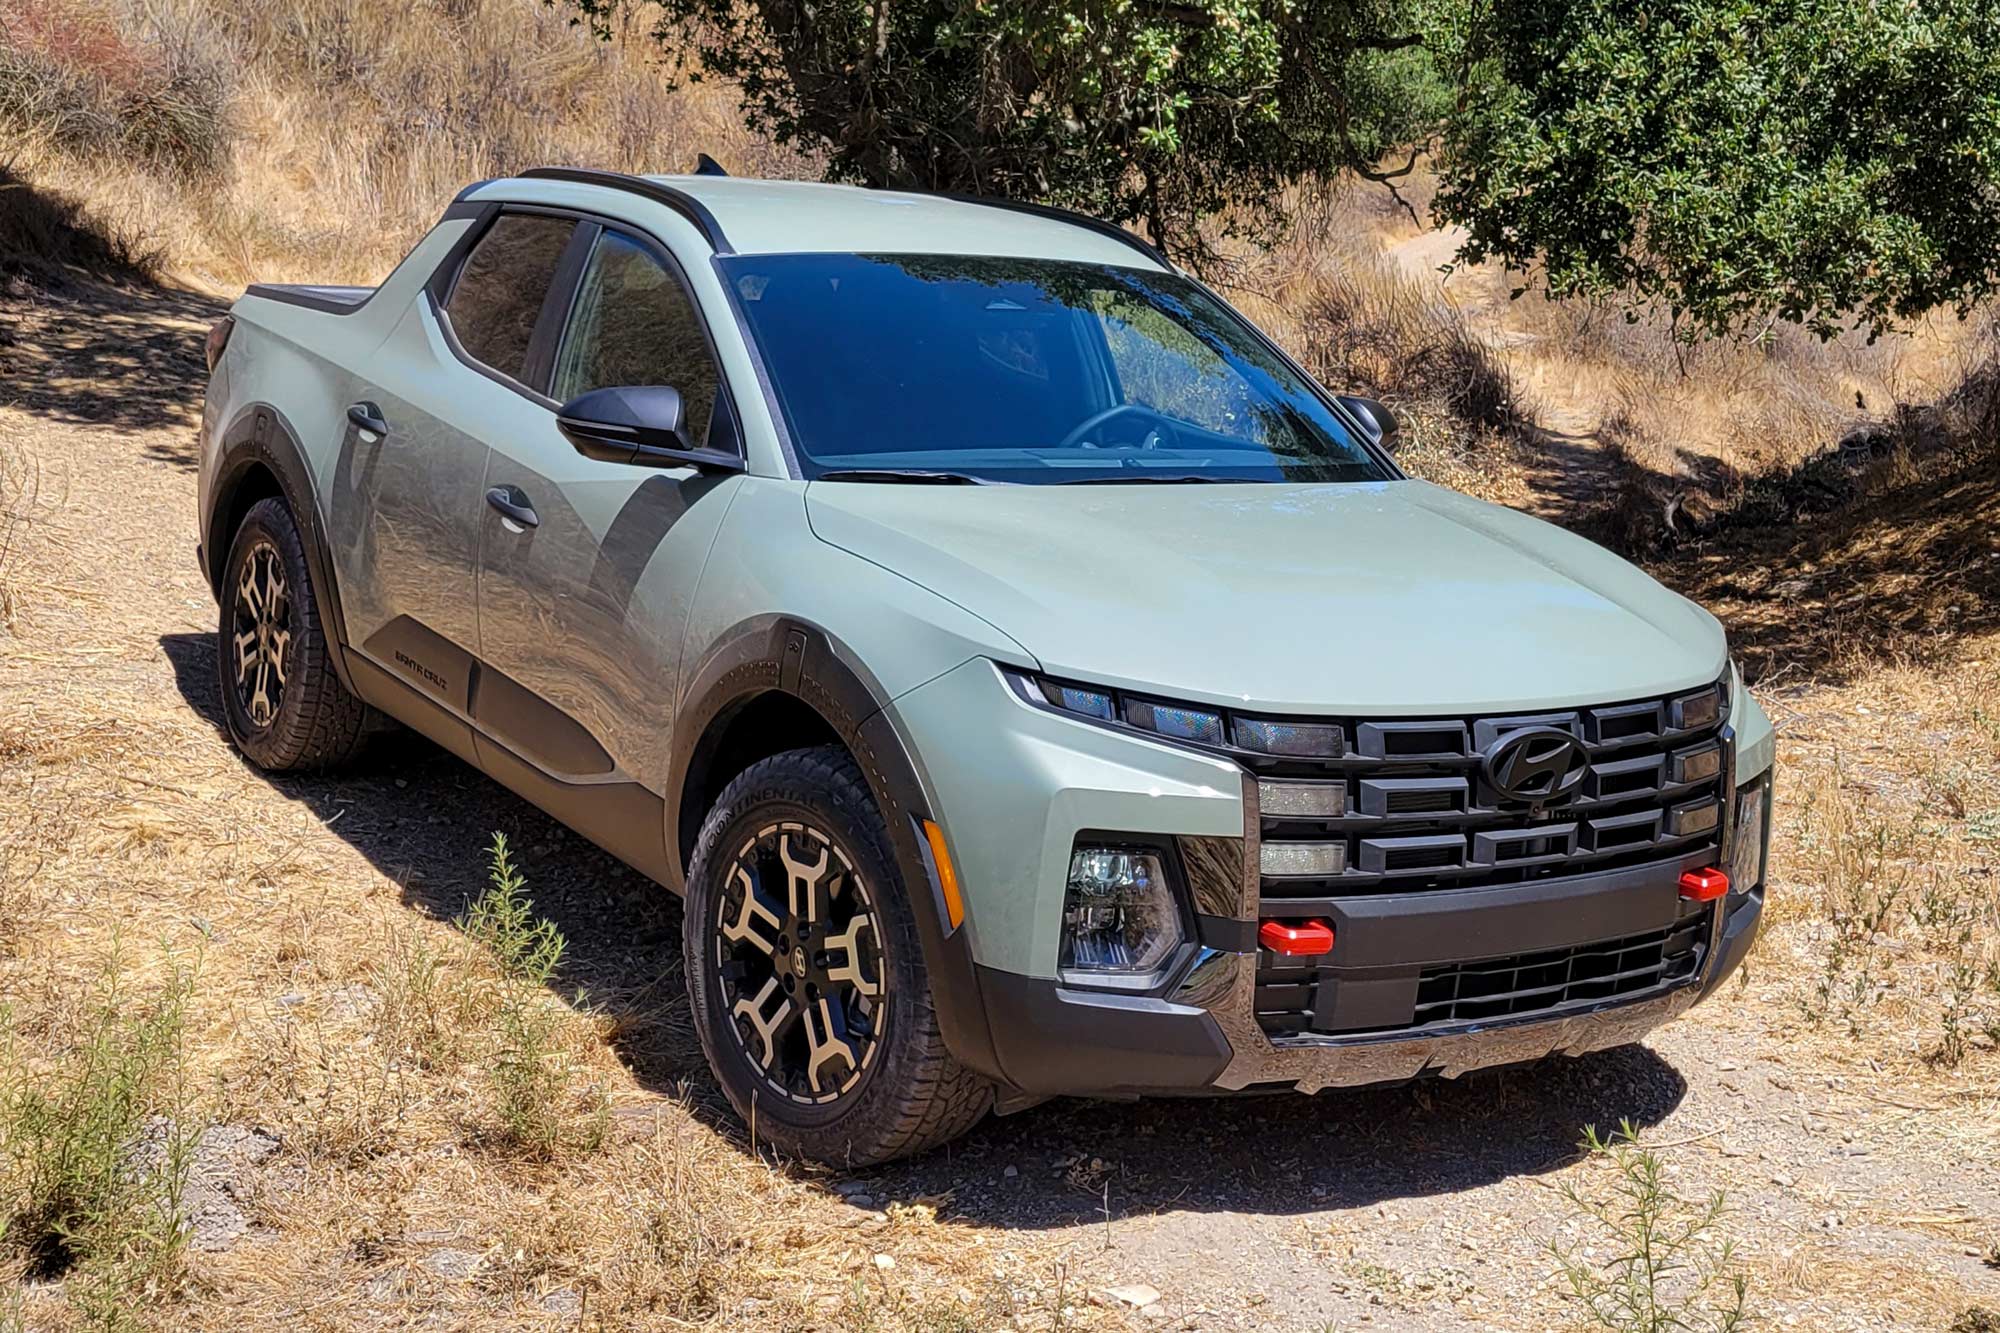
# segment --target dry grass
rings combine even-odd
[[[0,1036],[0,1252],[30,1280],[64,1281],[70,1304],[94,1328],[141,1327],[140,1310],[172,1301],[181,1286],[186,1238],[184,1202],[193,1144],[183,1116],[185,1089],[181,1074],[186,1007],[193,980],[193,963],[169,957],[164,981],[155,995],[132,995],[115,941],[101,976],[73,1021],[41,1033],[34,1049],[17,1053],[10,1032]]]
[[[113,930],[204,949],[203,976],[186,1000],[188,1123],[257,1126],[283,1143],[281,1158],[238,1182],[253,1233],[229,1253],[197,1256],[197,1289],[119,1287],[130,1310],[178,1328],[273,1326],[343,1327],[397,1310],[499,1326],[582,1305],[593,1328],[714,1319],[742,1327],[853,1328],[858,1307],[877,1328],[996,1327],[977,1295],[994,1281],[982,1250],[942,1242],[932,1208],[919,1204],[872,1216],[821,1195],[810,1172],[751,1156],[705,1100],[646,1091],[608,1042],[613,1020],[526,980],[505,939],[535,932],[532,922],[462,931],[397,904],[395,885],[314,835],[311,816],[278,808],[266,824],[245,823],[249,773],[178,759],[156,738],[139,749],[126,728],[96,724],[55,743],[15,748],[0,768],[7,828],[15,830],[26,798],[66,784],[95,817],[35,825],[37,903],[1,972],[25,1052],[59,1051]],[[92,1321],[91,1289],[68,1282],[24,1287],[28,1326],[61,1328]],[[129,722],[147,709],[128,697],[114,705]],[[893,1273],[876,1266],[875,1255],[901,1256]],[[116,897],[115,921],[91,905]]]
[[[1783,325],[1737,340],[1688,345],[1662,313],[1547,300],[1540,284],[1488,268],[1450,269],[1455,237],[1421,229],[1380,186],[1351,183],[1297,191],[1285,203],[1295,222],[1287,242],[1271,251],[1235,255],[1223,284],[1330,384],[1384,397],[1405,419],[1408,470],[1446,485],[1551,517],[1631,554],[1660,554],[1698,543],[1740,510],[1750,522],[1787,522],[1930,471],[1932,455],[1960,451],[2000,436],[2000,396],[1993,379],[2000,343],[1990,314],[1962,323],[1946,315],[1872,342],[1853,334],[1825,343]],[[1420,173],[1403,192],[1421,212],[1432,186]]]
[[[2000,1062],[2000,667],[2000,635],[1987,634],[1965,644],[1954,661],[1884,665],[1841,686],[1795,684],[1774,696],[1786,737],[1780,811],[1774,831],[1774,940],[1765,953],[1797,1018],[1798,1031],[1842,1062],[1895,1070],[1894,1082],[1907,1088],[1941,1077],[1951,1087],[1992,1089],[1992,1071]]]
[[[1,83],[24,93],[18,108],[0,101],[0,120],[16,131],[15,163],[44,187],[85,197],[116,234],[140,237],[181,277],[224,291],[253,280],[378,281],[464,184],[539,163],[579,163],[642,171],[687,170],[702,150],[744,173],[795,176],[803,165],[740,128],[734,90],[714,83],[677,91],[667,86],[643,35],[605,45],[591,38],[556,9],[522,0],[419,0],[413,5],[317,0],[129,0],[106,9],[73,0],[13,1],[39,19],[31,28],[16,17],[0,38],[0,52],[37,74]],[[167,142],[158,152],[134,143],[123,85],[156,77],[213,90],[214,149],[205,157]]]

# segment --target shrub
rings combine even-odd
[[[1609,1165],[1616,1176],[1607,1194],[1587,1197],[1574,1182],[1565,1182],[1561,1193],[1593,1223],[1592,1249],[1609,1250],[1602,1258],[1552,1240],[1551,1247],[1570,1290],[1566,1293],[1592,1325],[1619,1333],[1732,1333],[1748,1324],[1747,1279],[1736,1267],[1733,1242],[1714,1233],[1727,1208],[1720,1191],[1698,1204],[1680,1198],[1667,1182],[1659,1156],[1641,1145],[1629,1120],[1611,1135],[1602,1137],[1594,1126],[1586,1127],[1581,1147],[1593,1158]]]
[[[64,3],[21,4],[18,0],[0,0],[0,125],[43,138],[61,150],[85,158],[114,158],[186,179],[213,177],[229,164],[234,57],[218,30],[194,7],[150,6],[136,32],[126,32],[96,8]]]
[[[182,1042],[193,971],[172,962],[165,986],[142,1000],[129,994],[116,952],[103,971],[82,1039],[51,1069],[30,1072],[9,1048],[0,1062],[0,1189],[5,1202],[0,1238],[22,1258],[29,1276],[70,1276],[70,1298],[100,1328],[125,1325],[145,1302],[169,1295],[177,1283],[185,1239],[184,1197],[194,1144],[180,1114]]]
[[[474,903],[460,923],[467,935],[487,948],[500,971],[502,994],[497,1016],[500,1045],[490,1069],[502,1140],[513,1148],[547,1160],[572,1149],[593,1150],[601,1144],[607,1127],[608,1107],[599,1088],[585,1096],[589,1117],[579,1128],[571,1088],[571,1062],[562,1049],[566,1014],[548,992],[564,954],[565,940],[550,921],[536,916],[503,834],[495,833],[490,850],[489,887]]]

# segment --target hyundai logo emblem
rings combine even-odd
[[[1540,806],[1568,798],[1582,782],[1588,769],[1588,751],[1572,733],[1551,727],[1527,727],[1502,733],[1483,752],[1483,766],[1489,784],[1503,797]]]

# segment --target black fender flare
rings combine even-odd
[[[822,628],[795,616],[769,615],[749,620],[719,640],[691,674],[676,717],[666,796],[668,863],[677,880],[681,880],[682,820],[704,814],[682,810],[699,753],[717,720],[772,690],[797,698],[824,720],[855,757],[883,816],[917,923],[940,1029],[954,1057],[984,1076],[1006,1084],[997,1060],[967,930],[948,925],[933,859],[920,827],[931,814],[916,757],[906,748],[885,711],[888,694],[856,656]],[[684,880],[668,886],[684,895]]]
[[[222,570],[234,532],[225,531],[240,487],[255,466],[261,465],[277,479],[282,495],[300,530],[314,598],[334,644],[333,665],[343,687],[357,694],[346,663],[347,636],[338,590],[328,549],[317,488],[294,429],[278,408],[255,402],[241,409],[223,432],[218,466],[210,493],[210,511],[201,517],[204,573],[213,592],[220,598]]]

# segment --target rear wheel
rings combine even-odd
[[[232,741],[258,767],[275,772],[332,767],[350,758],[361,747],[371,710],[346,690],[333,668],[332,651],[307,571],[303,542],[291,513],[282,500],[270,497],[253,505],[236,531],[223,571],[217,651],[223,709]]]
[[[735,1109],[756,1126],[757,1137],[791,1153],[841,1166],[866,1165],[923,1151],[969,1130],[991,1107],[991,1087],[952,1058],[939,1033],[915,922],[881,816],[853,759],[835,746],[782,753],[750,766],[726,788],[703,824],[690,872],[683,945],[696,1027],[711,1065]]]

